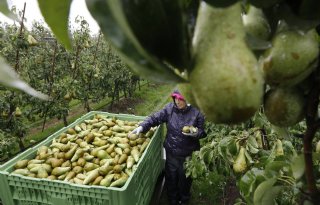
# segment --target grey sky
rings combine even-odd
[[[18,10],[22,11],[23,9],[24,2],[26,2],[26,8],[25,17],[27,20],[26,25],[29,29],[30,28],[34,20],[44,22],[44,20],[39,9],[38,5],[37,0],[7,0],[10,9],[14,4]],[[74,19],[78,16],[83,16],[85,20],[89,23],[90,27],[90,29],[94,35],[95,34],[99,32],[99,27],[95,21],[92,17],[87,8],[85,2],[85,0],[73,0],[71,7],[71,9],[69,18],[71,22],[74,22]],[[0,21],[3,22],[13,23],[13,21],[7,18],[2,14],[0,12]]]

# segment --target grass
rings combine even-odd
[[[64,124],[61,122],[54,126],[47,128],[42,132],[40,132],[30,135],[26,137],[24,143],[26,147],[31,145],[32,144],[36,142],[38,142],[46,138],[54,133],[64,127]],[[73,122],[74,121],[83,115],[83,113],[76,115],[71,118],[68,119],[69,122]]]
[[[143,103],[138,104],[134,109],[134,111],[136,115],[147,116],[159,110],[164,107],[165,104],[167,103],[171,100],[170,95],[170,94],[174,88],[174,85],[170,84],[163,84],[160,86],[156,86],[153,84],[149,84],[150,89],[147,89],[139,91],[135,94],[135,97],[138,98],[143,99]]]

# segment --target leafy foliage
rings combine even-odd
[[[262,122],[265,118],[263,114],[259,113],[247,123],[232,126],[218,125],[208,122],[206,124],[206,131],[209,136],[201,141],[201,149],[193,153],[192,157],[187,160],[186,165],[186,173],[193,178],[200,181],[205,178],[210,172],[219,175],[228,176],[225,181],[229,178],[236,178],[238,187],[242,197],[237,204],[242,204],[242,200],[247,204],[298,204],[301,197],[301,192],[305,187],[304,177],[305,172],[304,165],[304,159],[301,150],[302,143],[300,139],[293,136],[302,133],[306,130],[305,122],[302,122],[287,130],[284,130],[265,122],[263,127],[255,126],[254,122]],[[243,174],[235,172],[232,167],[239,153],[240,147],[245,147],[245,156],[246,170]],[[317,175],[320,175],[318,154],[314,152],[314,170],[317,170]],[[204,181],[205,186],[211,186]],[[284,131],[288,136],[283,137]],[[279,141],[282,143],[279,148]],[[265,147],[266,143],[270,146]]]
[[[28,131],[29,125],[36,121],[42,120],[44,126],[48,118],[57,118],[63,120],[64,124],[68,124],[67,118],[69,113],[71,102],[81,102],[88,111],[90,111],[90,102],[98,102],[106,98],[110,97],[112,101],[119,100],[120,93],[124,93],[127,96],[131,96],[139,79],[131,73],[124,62],[120,60],[116,52],[102,39],[104,35],[92,36],[87,22],[82,17],[78,17],[74,22],[80,26],[73,33],[74,49],[67,51],[56,39],[49,29],[45,27],[40,22],[34,22],[31,30],[21,29],[21,25],[13,24],[15,25],[3,24],[0,28],[1,38],[0,53],[6,60],[16,71],[23,80],[33,87],[50,97],[49,101],[43,101],[28,95],[1,86],[0,93],[0,130],[11,139],[16,139],[11,143],[3,143],[3,149],[5,153],[8,146],[15,150],[17,146],[23,151],[24,145],[23,141]],[[10,155],[4,154],[4,159]]]

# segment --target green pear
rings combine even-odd
[[[272,41],[272,47],[266,50],[264,57],[261,61],[261,65],[264,73],[266,83],[270,85],[280,86],[284,86],[289,87],[297,84],[302,81],[313,71],[315,67],[313,65],[319,55],[318,36],[314,29],[310,31],[305,33],[301,31],[297,31],[287,30],[276,34]]]
[[[38,44],[37,40],[35,40],[33,36],[29,34],[27,37],[28,42],[30,46],[36,46]]]
[[[191,132],[190,131],[190,126],[185,126],[182,128],[182,132],[187,133]]]
[[[16,117],[20,117],[22,114],[22,112],[19,107],[16,107],[15,111],[15,115]]]
[[[215,8],[203,2],[202,1],[198,14],[193,41],[193,61],[194,67],[190,74],[189,79],[192,87],[192,91],[198,105],[205,114],[208,120],[217,123],[236,123],[244,121],[250,118],[256,111],[262,102],[263,88],[263,77],[257,66],[257,61],[254,55],[244,42],[245,32],[241,17],[241,4],[237,3],[232,6],[225,8]]]
[[[243,173],[245,170],[246,172],[247,166],[245,154],[245,148],[243,147],[241,147],[238,155],[234,163],[233,164],[233,169],[235,173]]]
[[[257,38],[260,39],[267,40],[270,35],[271,31],[271,30],[270,26],[262,10],[251,5],[250,5],[249,9],[247,13],[242,15],[242,18],[245,29],[246,32],[252,36]]]
[[[70,98],[72,98],[70,93],[68,92],[63,96],[64,100],[68,100],[68,101],[72,99]]]
[[[305,111],[305,99],[302,93],[298,89],[290,88],[284,89],[286,88],[277,88],[279,89],[269,90],[266,94],[264,105],[265,114],[268,120],[273,124],[280,127],[284,127],[291,126],[297,123],[303,119]]]
[[[284,152],[282,142],[281,140],[277,139],[276,144],[276,156],[280,156],[284,155]]]

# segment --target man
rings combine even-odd
[[[164,145],[166,152],[165,176],[167,187],[167,192],[170,203],[170,205],[187,204],[191,196],[190,191],[192,180],[190,177],[186,177],[184,167],[183,165],[187,157],[192,155],[192,152],[200,149],[199,139],[206,136],[204,129],[204,117],[199,110],[187,103],[186,100],[179,91],[174,91],[171,95],[173,102],[168,104],[161,110],[151,115],[141,123],[139,127],[131,132],[135,134],[144,133],[148,131],[152,127],[160,125],[158,124],[166,123],[167,129],[167,133]],[[185,126],[192,126],[196,128],[196,132],[192,133],[183,133],[181,129]]]

